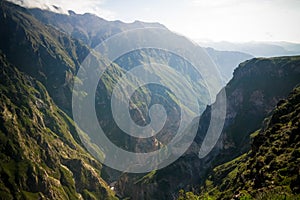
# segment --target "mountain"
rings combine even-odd
[[[71,111],[71,92],[73,81],[73,75],[86,55],[90,53],[89,48],[81,42],[61,32],[43,24],[37,20],[23,8],[1,0],[0,5],[0,23],[3,28],[0,32],[1,72],[1,181],[1,198],[12,199],[115,199],[114,194],[109,188],[107,184],[101,177],[102,165],[90,155],[84,147],[76,130],[74,122],[70,117]]]
[[[90,53],[88,47],[81,42],[73,39],[69,36],[42,23],[36,19],[25,9],[5,1],[1,1],[0,14],[0,26],[5,28],[0,30],[0,48],[2,53],[6,55],[6,59],[21,71],[33,77],[41,82],[46,88],[52,98],[60,107],[63,110],[69,114],[71,113],[71,102],[68,100],[71,98],[72,82],[72,77],[79,67],[84,58]]]
[[[230,81],[233,75],[234,70],[238,67],[239,64],[243,62],[252,58],[253,58],[253,56],[249,54],[244,53],[235,51],[219,51],[212,48],[205,48],[208,54],[214,62],[215,62],[223,77],[225,85]]]
[[[240,64],[233,74],[234,78],[229,82],[225,88],[227,96],[227,110],[225,124],[223,130],[224,136],[223,147],[226,149],[231,151],[230,153],[234,158],[234,150],[238,153],[242,152],[249,147],[249,134],[259,128],[262,121],[273,108],[279,100],[287,96],[289,92],[299,83],[300,77],[299,69],[300,65],[300,56],[293,56],[291,57],[259,58],[255,58]]]
[[[208,178],[200,189],[201,193],[199,198],[210,197],[218,199],[300,199],[300,180],[299,169],[300,163],[299,159],[300,147],[300,138],[299,136],[300,128],[299,124],[300,120],[300,87],[298,86],[289,94],[288,98],[280,101],[271,113],[269,117],[265,119],[261,128],[251,134],[251,150],[229,162],[218,166],[209,174]],[[182,191],[180,199],[188,199],[187,196],[192,196],[197,197],[191,193],[185,194]]]
[[[199,159],[198,154],[209,124],[211,115],[209,105],[200,118],[198,131],[194,143],[184,155],[171,165],[163,169],[145,175],[139,176],[132,180],[128,179],[128,175],[124,174],[117,184],[117,191],[120,195],[133,197],[133,199],[137,199],[141,193],[144,199],[170,199],[175,198],[179,190],[183,188],[189,190],[196,188],[204,183],[208,173],[216,166],[229,161],[247,152],[250,148],[250,135],[261,126],[263,120],[272,110],[279,101],[287,96],[289,92],[300,82],[300,56],[293,57],[261,58],[255,58],[240,64],[234,73],[233,78],[225,87],[227,98],[227,110],[225,122],[220,139],[213,150],[204,159]]]
[[[293,52],[300,52],[300,45],[299,43],[283,42],[271,42],[274,44],[281,46],[287,50]]]
[[[10,67],[15,67],[17,71],[38,82],[44,87],[50,99],[53,99],[52,104],[69,119],[73,116],[71,106],[72,101],[71,97],[74,81],[84,81],[73,79],[83,61],[87,55],[91,56],[96,61],[96,65],[102,66],[106,65],[107,59],[91,50],[89,46],[82,41],[71,36],[67,33],[49,24],[46,24],[33,16],[28,9],[22,8],[6,1],[1,1],[0,14],[0,23],[1,27],[7,27],[0,30],[0,49],[3,56]],[[191,65],[171,53],[163,52],[156,50],[149,49],[149,50],[138,51],[128,55],[128,59],[124,58],[120,58],[113,63],[99,82],[97,92],[96,100],[99,123],[103,126],[108,136],[112,141],[126,149],[139,151],[152,150],[159,147],[156,140],[152,138],[147,141],[126,136],[115,124],[111,111],[108,107],[113,88],[118,80],[125,72],[125,70],[135,66],[136,63],[141,64],[149,59],[154,59],[170,65],[180,70],[188,75],[193,75],[189,84],[195,88],[200,88],[199,93],[203,94],[200,98],[207,99],[208,95],[201,83],[203,82],[193,71],[189,71]],[[134,119],[141,124],[149,122],[148,109],[148,104],[154,104],[162,98],[170,108],[170,112],[177,112],[177,107],[172,104],[176,103],[171,92],[167,90],[157,89],[154,85],[141,90],[133,95],[133,104],[130,108]],[[106,190],[102,192],[94,189],[90,189],[84,184],[95,181],[93,176],[83,170],[79,169],[84,174],[80,175],[76,174],[74,180],[79,176],[78,185],[82,185],[88,191],[83,191],[83,188],[76,188],[71,191],[75,195],[69,198],[80,198],[80,196],[95,196],[95,198],[105,199]],[[79,158],[82,153],[89,155],[86,150],[92,146],[86,146],[87,141],[75,132],[74,122],[70,119],[69,125],[67,122],[65,129],[72,129],[72,133],[76,139],[76,145],[81,147],[83,152],[79,151],[77,156],[75,151],[74,156]],[[48,156],[50,160],[53,157],[58,157],[57,161],[52,167],[54,171],[58,171],[62,158],[60,158],[63,154],[57,151]],[[183,37],[179,37],[168,30],[167,34],[171,37],[179,39],[186,44],[197,48],[197,46],[189,42]],[[103,174],[109,181],[114,180],[119,177],[116,176],[108,170],[104,170]],[[96,163],[92,169],[97,174],[97,178],[101,178],[100,173],[103,169],[101,165]],[[32,193],[41,192],[41,195],[46,192],[39,189],[26,188],[23,190]],[[168,135],[159,134],[164,136],[163,140],[168,141],[172,133],[170,128],[166,127]],[[63,120],[60,118],[53,118],[49,119],[49,123],[56,124]],[[8,188],[4,185],[2,190],[16,190],[22,186],[17,185]],[[13,166],[19,165],[19,159],[11,155],[10,160],[14,161]],[[149,95],[149,90],[163,91],[160,93]],[[11,86],[6,82],[3,82],[3,87],[10,89]],[[54,198],[64,198],[62,193],[54,192],[58,195]],[[82,160],[74,163],[79,166],[85,165]],[[76,167],[63,164],[70,168],[73,174]],[[106,183],[102,180],[100,189],[103,187],[107,189]],[[26,109],[27,106],[20,105],[20,112]],[[142,95],[147,101],[144,103],[140,103]],[[45,161],[46,157],[41,157],[41,164]],[[12,192],[11,197],[17,196],[16,192]],[[88,18],[94,16],[88,15],[82,16],[81,17]],[[44,136],[47,132],[41,131],[40,135]],[[100,156],[105,157],[102,152],[97,152]],[[14,96],[21,92],[17,91],[11,95]],[[62,143],[73,142],[66,139]],[[55,146],[50,141],[48,146]],[[33,160],[27,161],[31,166]],[[79,182],[81,179],[85,179],[84,183]],[[60,173],[54,178],[60,178]],[[4,184],[10,184],[5,179]],[[150,57],[146,55],[147,52],[151,54]],[[9,94],[6,98],[12,98]],[[82,127],[84,131],[88,127]],[[77,93],[84,96],[84,93]],[[161,34],[156,31],[156,35]],[[60,133],[61,129],[56,129]],[[205,108],[203,104],[201,109]],[[134,63],[130,62],[134,59]],[[176,114],[172,118],[176,118]],[[39,145],[39,141],[35,142]],[[88,168],[90,164],[86,164]],[[25,177],[23,181],[27,181]]]
[[[119,21],[108,21],[97,16],[93,14],[85,13],[87,14],[77,14],[73,11],[69,11],[69,15],[56,13],[44,10],[38,9],[27,9],[34,17],[40,21],[45,24],[50,25],[66,33],[72,37],[80,40],[92,48],[94,48],[98,45],[103,41],[111,36],[116,34],[127,30],[148,27],[159,28],[166,29],[166,27],[158,23],[145,23],[140,21],[136,21],[132,23],[126,23]]]
[[[77,14],[73,11],[69,11],[69,15],[61,14],[43,10],[37,9],[29,9],[29,12],[36,18],[43,23],[54,27],[81,41],[92,48],[94,48],[102,42],[114,35],[122,32],[135,29],[150,28],[155,28],[168,29],[161,24],[157,23],[146,23],[138,21],[131,23],[126,23],[119,21],[108,21],[104,19],[98,17],[92,14]],[[226,51],[218,51],[211,48],[206,48],[208,54],[218,67],[222,76],[224,80],[224,85],[231,79],[233,71],[238,65],[240,63],[248,59],[253,58],[253,56],[245,53],[240,52]]]
[[[114,68],[106,72],[107,77],[100,80],[96,99],[97,111],[99,122],[111,140],[115,143],[129,150],[144,151],[148,149],[153,150],[158,148],[172,138],[172,131],[178,127],[171,125],[172,129],[165,128],[168,133],[164,138],[162,142],[157,144],[156,138],[152,138],[148,141],[127,136],[116,124],[113,119],[112,112],[109,107],[112,91],[117,82],[124,73],[136,66],[146,64],[150,61],[169,66],[179,71],[186,77],[190,78],[188,85],[198,92],[202,94],[199,98],[199,102],[201,102],[200,109],[202,111],[210,100],[208,92],[204,85],[203,77],[198,77],[191,64],[173,53],[152,48],[148,48],[126,54],[125,57],[121,57],[114,61]],[[70,15],[65,15],[53,13],[36,9],[26,9],[27,17],[34,21],[41,27],[45,27],[66,36],[72,35],[67,39],[80,43],[75,45],[75,48],[87,47],[87,54],[94,52],[88,48],[90,44],[92,48],[96,45],[93,41],[99,42],[108,37],[125,30],[140,29],[144,27],[155,27],[160,29],[149,30],[136,37],[129,39],[125,33],[124,38],[128,44],[132,43],[143,44],[143,37],[147,34],[148,43],[161,44],[157,41],[170,41],[171,38],[180,43],[185,51],[191,51],[195,50],[205,53],[202,49],[185,38],[173,33],[165,28],[161,25],[138,22],[128,24],[121,22],[109,22],[90,14],[80,15],[70,12]],[[148,108],[162,98],[172,106],[169,113],[178,113],[169,119],[174,120],[179,115],[176,106],[173,106],[175,102],[171,92],[155,86],[150,87],[143,87],[140,91],[145,94],[136,94],[136,96],[143,97],[146,102],[140,103],[141,99],[133,98],[139,100],[130,108],[135,121],[141,124],[145,124],[149,123]],[[67,87],[63,95],[68,94],[65,100],[71,102],[69,94],[75,72],[79,68],[76,61],[75,70],[68,73],[68,80],[63,80],[63,86]],[[80,29],[80,34],[86,34],[92,36],[85,39],[73,33],[75,28]],[[70,105],[62,105],[61,100],[56,101],[58,106],[70,113]],[[181,87],[182,91],[186,91],[186,97],[195,97],[186,88]],[[100,56],[99,61],[99,65],[105,66],[105,58]],[[52,93],[53,88],[49,88],[50,95],[63,96],[56,91]],[[167,82],[172,83],[173,80],[167,76],[163,76]],[[69,59],[79,61],[76,54]],[[62,68],[66,68],[69,66],[63,66],[56,70],[62,73]],[[150,95],[150,91],[158,93],[157,95]],[[220,89],[221,85],[213,89],[216,91]],[[49,68],[49,65],[40,67],[41,68]],[[13,42],[20,38],[12,38]],[[45,76],[50,75],[46,71]],[[56,86],[54,89],[61,88]],[[40,58],[43,60],[48,58]],[[66,50],[63,47],[62,51]],[[82,52],[79,49],[78,53]],[[69,29],[68,27],[74,27]]]
[[[242,43],[220,42],[198,42],[201,46],[214,48],[214,49],[222,51],[237,51],[246,53],[252,55],[256,57],[266,57],[283,56],[287,56],[296,55],[300,54],[300,45],[295,43],[277,42],[250,42]]]
[[[0,85],[1,100],[0,107],[0,117],[1,123],[0,130],[1,156],[0,171],[0,196],[4,199],[78,199],[82,198],[87,199],[115,199],[113,193],[100,176],[101,164],[87,153],[82,146],[73,121],[61,110],[56,106],[43,85],[35,79],[21,72],[9,63],[1,52],[0,61],[1,74]]]
[[[300,56],[272,58],[255,58],[250,60],[250,55],[237,52],[222,52],[207,48],[209,54],[227,80],[238,62],[245,61],[234,72],[233,77],[222,91],[227,92],[227,111],[224,129],[220,139],[211,153],[203,159],[199,159],[198,154],[210,121],[212,103],[216,91],[220,90],[225,81],[215,87],[213,95],[209,96],[203,76],[198,76],[192,68],[192,64],[181,57],[163,49],[147,48],[129,52],[117,58],[108,66],[108,58],[105,53],[96,53],[94,48],[101,42],[125,30],[125,34],[114,50],[118,51],[125,44],[146,44],[143,39],[155,43],[171,45],[175,43],[185,50],[184,53],[191,54],[197,52],[207,53],[202,48],[183,37],[173,33],[161,25],[136,22],[128,24],[118,21],[110,22],[90,14],[79,15],[71,11],[66,15],[35,9],[26,9],[2,0],[0,4],[0,26],[5,28],[0,29],[1,75],[0,85],[1,95],[1,158],[0,185],[1,197],[5,195],[9,199],[115,199],[114,195],[107,185],[111,184],[119,196],[134,199],[173,199],[178,197],[178,191],[183,188],[187,190],[198,188],[204,183],[213,168],[248,152],[250,148],[250,134],[261,126],[262,120],[268,115],[279,100],[287,96],[289,91],[299,83]],[[196,117],[185,131],[199,127],[195,140],[184,156],[168,167],[145,174],[137,174],[123,173],[100,164],[94,157],[100,158],[101,162],[110,155],[104,154],[105,148],[94,148],[94,138],[88,138],[86,133],[98,122],[104,130],[107,137],[115,144],[125,150],[136,152],[154,151],[168,143],[178,128],[179,104],[172,91],[154,84],[140,87],[130,97],[130,105],[122,106],[129,109],[130,118],[143,127],[151,122],[149,111],[150,106],[162,101],[168,114],[167,125],[163,131],[148,140],[141,138],[131,137],[118,127],[114,119],[111,107],[111,100],[114,88],[122,77],[126,76],[126,72],[137,66],[156,61],[180,72],[181,76],[168,76],[160,72],[155,75],[163,75],[167,83],[180,83],[180,88],[188,99],[196,98],[202,102],[200,108],[204,111],[201,117]],[[88,56],[93,66],[108,67],[95,88],[96,94],[91,104],[95,104],[97,119],[96,123],[86,116],[81,116],[89,122],[77,132],[72,117],[72,92],[74,84],[88,83],[93,78],[99,78],[97,71],[88,71],[87,76],[80,79],[74,77]],[[90,97],[88,93],[89,87],[78,91],[76,87],[74,96],[84,100]],[[147,26],[154,27],[152,31],[139,33],[136,38],[130,35],[130,30],[142,30]],[[79,104],[82,113],[89,113],[90,109],[84,109],[86,104]],[[196,94],[189,93],[188,86],[197,90]],[[187,83],[183,86],[179,78],[187,78]],[[127,80],[124,84],[131,85],[135,80]],[[211,60],[201,60],[205,64],[211,64]],[[146,70],[146,74],[151,74],[151,70]]]

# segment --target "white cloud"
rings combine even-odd
[[[70,10],[75,11],[75,12],[80,14],[87,13],[92,13],[97,15],[100,17],[107,19],[115,19],[115,13],[109,10],[103,9],[101,8],[104,3],[104,1],[100,0],[72,0],[72,2],[64,0],[7,0],[9,1],[27,8],[39,8],[49,10],[55,12],[66,14],[69,13],[66,11]],[[59,7],[59,9],[57,9],[53,6]]]
[[[62,12],[68,10],[72,10],[78,13],[84,13],[88,12],[93,13],[103,18],[111,20],[117,19],[128,22],[136,20],[162,23],[172,30],[180,33],[194,39],[205,38],[214,40],[241,41],[249,41],[256,40],[260,41],[271,40],[280,40],[300,42],[300,29],[298,25],[300,17],[300,0],[183,0],[179,1],[169,0],[105,0],[10,0],[29,7],[38,7],[53,10],[52,4],[63,8]]]

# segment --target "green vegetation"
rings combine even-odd
[[[73,39],[65,33],[61,32],[54,28],[42,23],[31,15],[32,14],[27,10],[14,5],[5,1],[1,1],[0,10],[0,27],[7,27],[1,30],[0,35],[0,48],[7,60],[21,71],[41,82],[46,88],[48,92],[54,101],[61,109],[69,114],[71,113],[71,103],[70,99],[73,80],[73,75],[78,69],[83,60],[90,51],[86,45],[79,41]]]
[[[74,79],[75,74],[86,56],[91,52],[97,64],[103,66],[107,60],[89,49],[106,38],[131,26],[116,22],[107,22],[92,15],[62,15],[36,9],[30,10],[21,8],[5,1],[0,1],[0,26],[5,28],[0,30],[0,62],[1,66],[0,83],[0,198],[10,199],[114,199],[114,195],[101,177],[102,166],[83,147],[71,116],[71,95],[73,82],[82,83],[87,80]],[[299,92],[299,88],[286,100],[280,102],[269,118],[264,121],[264,126],[260,127],[262,122],[280,99],[287,96],[288,92],[299,82],[300,56],[289,57],[252,59],[241,64],[235,72],[234,77],[226,87],[228,111],[221,141],[206,159],[198,160],[198,151],[210,120],[210,107],[208,106],[202,117],[195,143],[187,153],[171,165],[163,169],[140,175],[124,174],[116,184],[119,188],[121,195],[135,199],[170,199],[177,195],[180,188],[198,193],[180,191],[179,199],[219,199],[223,198],[258,199],[299,199],[299,134]],[[176,119],[179,115],[178,100],[171,91],[152,85],[139,88],[131,98],[130,109],[134,120],[142,126],[149,122],[148,107],[160,101],[165,102],[167,112],[171,114],[169,119],[170,125],[155,138],[148,140],[137,140],[126,135],[117,127],[112,118],[110,106],[110,96],[115,85],[127,70],[150,61],[168,65],[180,71],[189,81],[188,85],[196,90],[203,105],[209,102],[208,95],[201,77],[196,76],[189,63],[172,54],[155,49],[142,49],[130,53],[126,56],[118,58],[107,70],[99,83],[96,95],[97,114],[101,126],[111,141],[127,150],[138,151],[153,151],[168,143],[176,129]],[[118,172],[104,171],[107,180],[116,180]],[[100,158],[106,157],[97,146],[90,145],[89,150],[95,151]],[[215,52],[215,61],[224,62],[220,52]],[[88,94],[86,91],[78,91],[79,98],[86,98]],[[173,82],[175,77],[164,77],[167,84]],[[89,137],[82,132],[84,142],[89,142]],[[131,25],[143,27],[143,23]],[[185,91],[188,98],[193,94]],[[193,125],[198,126],[197,119]],[[240,55],[243,60],[246,55]],[[185,90],[183,84],[180,89]]]
[[[81,197],[96,199],[114,199],[114,194],[105,183],[100,176],[101,165],[84,150],[80,145],[78,136],[75,130],[74,123],[68,116],[55,105],[43,85],[34,79],[20,72],[13,66],[8,63],[4,55],[0,53],[0,68],[1,72],[0,85],[0,93],[1,97],[0,108],[0,190],[1,198],[8,199],[79,199]]]
[[[265,120],[263,127],[252,135],[251,150],[247,153],[231,161],[221,165],[213,169],[205,183],[201,186],[200,191],[202,193],[193,199],[202,199],[209,195],[214,199],[232,199],[230,198],[240,199],[300,199],[300,175],[299,171],[300,161],[299,157],[300,149],[300,87],[296,87],[290,94],[286,100],[281,100],[273,111],[270,117]],[[188,194],[180,191],[180,199],[189,199]]]
[[[128,195],[142,187],[144,191],[151,191],[147,194],[149,199],[156,198],[156,195],[163,196],[167,199],[172,198],[174,194],[178,195],[178,191],[182,188],[188,191],[193,190],[198,191],[200,186],[207,184],[207,188],[211,188],[211,193],[215,195],[220,192],[209,185],[214,183],[209,177],[214,168],[222,164],[232,161],[232,164],[225,165],[220,168],[218,180],[224,189],[229,184],[235,184],[235,178],[240,171],[235,167],[244,160],[234,159],[243,155],[244,157],[251,148],[250,138],[258,134],[264,118],[268,117],[280,99],[286,98],[289,92],[299,83],[300,77],[300,56],[294,56],[290,57],[266,58],[255,58],[240,64],[239,68],[235,71],[233,79],[225,87],[227,95],[227,111],[225,125],[222,132],[222,136],[218,143],[215,147],[205,159],[198,159],[198,153],[203,139],[207,132],[208,125],[210,122],[210,107],[207,107],[200,119],[199,127],[195,142],[189,151],[174,163],[163,169],[157,171],[155,175],[144,184],[143,182],[127,181],[128,191],[126,191]],[[232,179],[228,178],[227,182],[221,182],[222,178],[228,173]],[[122,184],[126,184],[121,179]]]

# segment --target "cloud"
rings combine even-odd
[[[7,0],[13,3],[17,4],[23,7],[32,8],[39,8],[59,13],[68,14],[68,10],[70,10],[75,11],[75,12],[80,14],[87,13],[92,13],[97,15],[100,17],[107,19],[115,19],[115,13],[109,10],[103,9],[102,7],[105,1],[101,0],[72,0],[72,2],[71,2],[67,0]]]
[[[214,40],[241,41],[257,40],[261,41],[266,40],[282,40],[299,42],[300,29],[297,25],[300,17],[300,0],[183,0],[179,1],[169,0],[132,0],[128,1],[122,0],[8,0],[27,7],[36,7],[64,13],[68,10],[72,10],[78,13],[92,13],[109,20],[114,20],[118,19],[123,21],[130,22],[135,20],[146,21],[156,21],[165,25],[170,29],[195,39],[200,38],[209,38]],[[51,5],[55,5],[62,8],[57,10]]]

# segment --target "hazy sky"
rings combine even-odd
[[[233,41],[237,42],[252,41],[287,41],[300,43],[300,0],[150,0],[60,0],[9,0],[12,1],[24,2],[32,7],[45,7],[45,5],[56,5],[61,7],[66,10],[73,10],[78,13],[90,12],[109,20],[121,20],[127,22],[132,22],[136,20],[151,22],[159,22],[163,24],[173,31],[180,33],[195,40],[204,39],[218,41]]]

